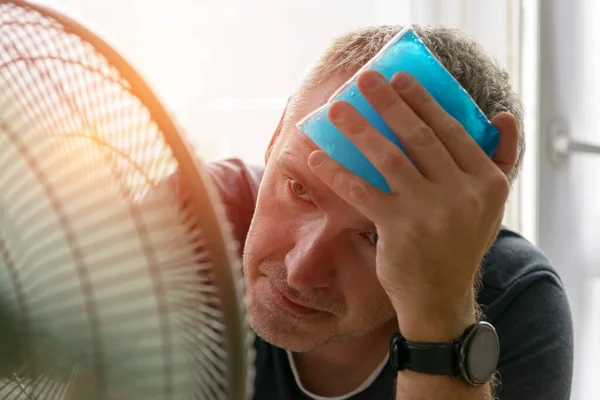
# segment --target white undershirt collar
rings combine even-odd
[[[286,351],[292,372],[296,383],[303,393],[312,399],[317,400],[345,400],[367,389],[375,380],[379,375],[388,361],[387,355],[382,361],[366,379],[364,382],[351,392],[341,396],[329,397],[319,396],[312,393],[305,388],[300,380],[294,361],[292,353],[290,351]]]

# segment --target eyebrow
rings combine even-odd
[[[285,162],[292,158],[288,151],[284,151],[286,152],[282,152],[281,156],[275,159],[275,163],[277,170],[283,173],[286,173],[294,177],[297,177],[302,180],[302,184],[307,187],[310,192],[312,184],[305,179],[305,175],[301,173],[299,169],[293,163]],[[356,226],[358,230],[369,232],[377,231],[373,222],[357,218],[355,218],[350,221],[352,226]]]
[[[293,157],[288,151],[283,151],[280,156],[275,159],[275,164],[278,171],[300,178],[304,181],[306,177],[303,173],[301,173],[298,167],[292,162],[290,162]],[[306,184],[306,181],[301,183]]]

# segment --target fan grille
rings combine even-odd
[[[252,335],[241,329],[233,334],[243,338],[244,348],[232,346],[226,341],[233,336],[226,316],[235,306],[223,300],[223,291],[235,291],[240,299],[243,288],[238,264],[215,266],[210,245],[222,233],[203,230],[201,210],[186,200],[185,180],[178,173],[180,166],[159,125],[131,83],[91,42],[70,31],[64,21],[17,1],[0,1],[0,325],[0,399],[62,398],[153,399],[224,399],[245,392],[249,395],[252,377],[249,372],[241,383],[228,373],[234,359],[249,370],[252,363]],[[215,269],[233,267],[234,282],[228,287],[219,286]]]

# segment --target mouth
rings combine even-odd
[[[283,291],[279,290],[268,278],[266,278],[271,296],[278,304],[287,310],[297,315],[304,316],[309,316],[316,315],[322,311],[316,309],[305,306],[300,303],[291,296]]]

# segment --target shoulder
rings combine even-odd
[[[489,285],[499,288],[505,288],[513,284],[520,279],[531,274],[548,274],[558,278],[558,275],[543,252],[520,235],[506,228],[502,228],[493,245],[484,259],[484,282]]]
[[[228,219],[232,225],[235,238],[243,247],[247,234],[254,212],[258,192],[264,171],[264,167],[256,165],[248,165],[241,160],[236,158],[213,162],[208,162],[203,165],[215,186],[220,199],[225,208]]]
[[[567,296],[560,278],[547,257],[538,249],[518,234],[504,228],[484,259],[482,285],[478,298],[486,319],[495,326],[499,336],[501,349],[498,368],[500,381],[499,398],[521,398],[540,399],[545,398],[568,399],[570,394],[573,366],[573,331],[571,313]]]
[[[492,306],[504,297],[504,301],[510,300],[505,298],[508,295],[514,296],[534,283],[543,280],[550,282],[562,289],[562,284],[559,276],[544,253],[520,235],[506,228],[502,228],[494,243],[483,260],[482,288],[479,294],[479,303],[488,308]]]
[[[241,196],[243,200],[251,202],[252,206],[255,201],[262,176],[264,171],[264,167],[256,165],[249,165],[237,158],[232,158],[219,161],[205,163],[204,167],[211,177],[218,190],[223,202],[239,202]]]

